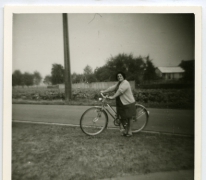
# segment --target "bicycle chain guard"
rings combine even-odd
[[[116,126],[120,126],[120,120],[117,118],[115,118],[114,121],[114,125]]]

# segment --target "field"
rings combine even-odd
[[[49,125],[44,125],[17,123],[13,123],[12,128],[12,180],[20,180],[37,179],[46,180],[58,179],[65,180],[85,180],[118,177],[156,172],[179,170],[194,169],[194,137],[184,137],[156,134],[139,133],[130,138],[122,137],[117,130],[107,130],[98,136],[94,137],[87,136],[83,133],[81,131],[79,127],[73,127]]]
[[[187,109],[194,109],[194,90],[190,88],[185,89],[136,89],[132,91],[137,102],[142,104],[150,108],[164,108]],[[51,103],[64,104],[65,94],[63,89],[48,89],[45,87],[19,87],[12,89],[12,95],[13,103]],[[90,89],[72,89],[72,100],[68,103],[78,105],[91,105],[98,104],[98,97],[100,97],[100,90]],[[116,104],[113,100],[111,104]]]

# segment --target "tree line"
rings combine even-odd
[[[88,64],[83,70],[82,74],[75,73],[75,72],[71,74],[71,77],[72,83],[79,83],[83,82],[88,83],[97,82],[101,82],[116,81],[115,76],[115,74],[119,71],[125,72],[127,76],[127,80],[135,80],[136,83],[139,83],[143,81],[149,81],[153,80],[157,78],[155,71],[155,68],[153,63],[149,56],[145,57],[135,57],[131,54],[127,55],[128,54],[120,54],[114,57],[110,57],[103,66],[99,67],[97,67],[93,70]],[[47,75],[44,80],[45,83],[50,84],[48,83],[55,84],[60,84],[64,82],[64,69],[62,65],[58,64],[53,64],[52,66],[51,75]]]
[[[118,55],[114,57],[113,56],[108,59],[104,65],[100,67],[96,67],[94,70],[88,65],[84,68],[82,74],[75,73],[75,72],[71,74],[71,79],[72,83],[79,83],[83,82],[87,83],[96,82],[101,82],[116,81],[115,76],[116,72],[120,71],[125,72],[127,76],[127,80],[135,80],[136,83],[140,83],[142,81],[149,81],[153,80],[157,77],[155,72],[155,68],[149,56],[145,57],[135,57],[131,54],[128,55],[123,53]],[[12,75],[12,85],[15,86],[17,85],[22,86],[27,85],[25,86],[37,85],[41,82],[42,78],[41,74],[39,72],[35,71],[33,74],[26,72],[23,75],[20,70],[16,70]],[[46,75],[43,81],[44,84],[51,85],[60,84],[64,83],[64,72],[65,74],[64,67],[60,64],[52,64],[51,75]]]
[[[150,82],[158,79],[158,78],[155,72],[155,67],[152,61],[149,56],[144,57],[140,56],[135,58],[132,54],[125,54],[123,53],[116,56],[108,58],[106,62],[103,66],[94,68],[94,70],[88,65],[83,69],[83,73],[79,74],[75,72],[71,74],[71,79],[72,83],[80,83],[85,82],[83,83],[101,82],[116,81],[115,74],[119,71],[125,72],[127,76],[127,80],[135,80],[136,84],[140,84],[143,82]],[[39,85],[42,79],[40,73],[36,71],[32,74],[26,72],[23,74],[17,69],[12,75],[12,86],[20,85],[24,86]],[[46,75],[43,81],[44,84],[49,85],[64,84],[64,78],[65,74],[64,67],[60,64],[52,64],[51,73],[50,75]],[[194,60],[190,61],[182,61],[179,66],[186,70],[184,78],[186,80],[194,79]]]
[[[41,74],[37,71],[36,71],[32,74],[33,73],[29,73],[27,72],[23,73],[19,70],[15,70],[12,75],[12,86],[24,86],[39,85],[42,79],[42,78]]]

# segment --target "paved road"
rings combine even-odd
[[[35,122],[44,122],[57,123],[74,124],[79,125],[79,120],[82,113],[91,106],[80,106],[58,105],[39,105],[17,104],[12,104],[12,120],[30,121]],[[169,133],[194,135],[194,110],[181,110],[165,109],[161,109],[149,108],[150,113],[150,117],[149,122],[145,130],[150,131],[168,132]],[[110,117],[109,127],[114,127]]]

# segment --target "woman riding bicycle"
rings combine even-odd
[[[132,136],[132,119],[135,115],[136,114],[135,101],[131,88],[130,84],[129,83],[126,79],[126,77],[124,73],[123,72],[119,72],[116,74],[116,78],[118,81],[118,83],[112,86],[105,90],[102,90],[101,93],[104,93],[111,92],[115,91],[115,94],[112,96],[107,97],[110,99],[115,99],[116,97],[116,101],[117,115],[120,119],[121,124],[120,125],[120,131],[123,133],[121,134],[128,137]],[[123,127],[124,125],[125,129]]]

